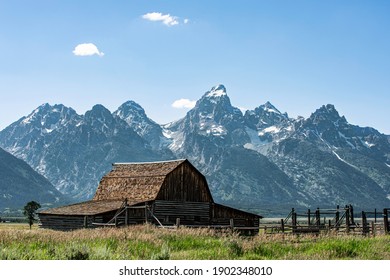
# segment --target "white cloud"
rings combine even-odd
[[[151,12],[153,13],[148,13],[142,16],[142,18],[151,21],[160,21],[164,24],[168,26],[172,26],[180,24],[179,23],[178,18],[169,14],[164,14],[157,12]]]
[[[104,53],[99,51],[97,47],[92,43],[85,43],[77,45],[73,51],[73,54],[77,56],[90,56],[97,55],[101,57],[104,56]]]
[[[184,24],[188,24],[189,23],[189,19],[185,18],[187,19],[184,19]]]
[[[181,109],[185,108],[187,109],[191,109],[195,107],[196,103],[196,101],[192,101],[188,99],[181,99],[177,100],[172,103],[172,107],[174,108]]]

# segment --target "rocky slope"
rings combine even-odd
[[[23,209],[24,205],[28,202],[33,200],[39,202],[43,207],[47,207],[55,205],[60,205],[69,202],[69,199],[58,191],[54,187],[46,178],[36,172],[25,162],[0,149],[0,211],[5,212],[10,211],[12,212]]]

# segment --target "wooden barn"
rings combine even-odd
[[[191,226],[209,226],[218,227],[233,226],[237,229],[257,231],[253,229],[258,227],[261,216],[218,204],[214,202],[205,177],[187,160],[170,161],[146,163],[114,163],[112,170],[101,179],[95,195],[91,201],[45,210],[39,213],[41,227],[59,230],[69,230],[111,225],[127,225],[143,223],[147,222],[162,226],[182,225]]]

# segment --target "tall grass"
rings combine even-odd
[[[270,259],[274,260],[289,259],[375,259],[390,259],[390,236],[365,237],[359,236],[300,236],[276,234],[272,235],[261,234],[253,237],[244,237],[228,232],[218,232],[208,229],[190,229],[185,227],[175,230],[160,229],[150,225],[115,228],[88,229],[66,232],[60,232],[35,228],[31,231],[26,228],[9,226],[0,226],[0,260],[82,260],[86,259],[95,260],[142,260],[146,259],[167,260],[189,260],[194,259],[201,260],[210,259],[215,260],[222,259]]]

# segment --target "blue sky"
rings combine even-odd
[[[281,112],[288,112],[291,117],[308,116],[322,105],[332,103],[352,124],[375,127],[383,133],[390,134],[390,15],[390,1],[304,1],[260,0],[220,1],[118,0],[112,1],[0,0],[0,130],[44,103],[57,104],[61,103],[83,114],[95,104],[102,104],[112,111],[128,100],[134,100],[144,108],[149,117],[161,124],[184,117],[189,108],[174,108],[171,104],[180,99],[196,100],[217,83],[224,84],[234,107],[252,109],[270,100]]]

